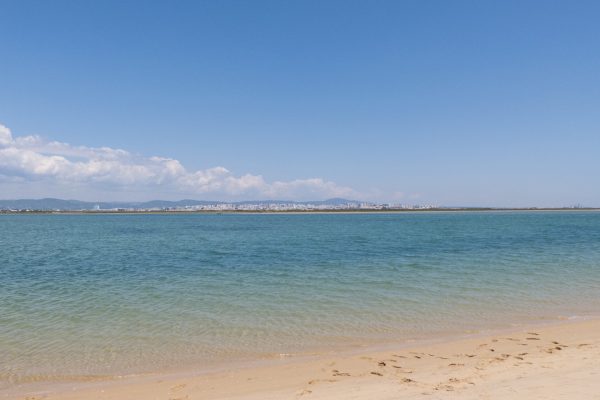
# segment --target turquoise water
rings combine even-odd
[[[0,215],[0,386],[31,380],[67,379],[85,375],[125,374],[258,358],[443,335],[562,317],[596,315],[600,309],[600,212],[431,212],[391,214],[227,215]]]

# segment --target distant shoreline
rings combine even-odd
[[[354,210],[350,209],[336,210],[332,209],[322,210],[221,210],[139,210],[66,210],[0,210],[0,215],[121,215],[152,214],[161,215],[192,214],[214,215],[231,214],[279,214],[283,215],[290,214],[381,214],[416,213],[467,212],[546,212],[550,211],[579,212],[600,211],[600,208],[477,208],[438,208],[416,209],[366,209],[362,210],[358,209]]]

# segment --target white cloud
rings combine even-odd
[[[11,144],[13,141],[11,131],[6,127],[0,124],[0,146],[5,146]]]
[[[163,193],[169,193],[173,196],[182,195],[208,195],[213,198],[256,198],[317,199],[331,197],[353,197],[358,195],[353,190],[319,178],[301,179],[286,181],[267,182],[261,175],[248,174],[237,176],[221,166],[195,171],[189,171],[176,159],[160,157],[143,157],[124,150],[105,147],[95,148],[45,140],[38,136],[28,136],[14,137],[6,126],[0,125],[0,182],[26,182],[30,187],[37,184],[40,188],[55,185],[65,188],[77,187],[79,191],[89,189],[123,193],[144,191],[154,193],[157,198]]]

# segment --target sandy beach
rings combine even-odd
[[[296,399],[447,399],[505,399],[509,398],[544,399],[600,399],[600,320],[586,320],[582,321],[566,321],[560,324],[501,332],[488,336],[478,336],[430,344],[424,344],[384,351],[334,356],[322,356],[298,360],[282,360],[265,365],[200,374],[156,375],[122,379],[57,385],[46,389],[38,387],[35,391],[5,393],[4,397],[25,400],[81,400],[104,399],[108,400],[157,399],[164,400],[227,399],[235,400]]]

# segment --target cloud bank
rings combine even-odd
[[[176,159],[155,156],[145,157],[120,149],[105,147],[96,148],[46,140],[36,135],[15,137],[7,127],[0,124],[0,182],[13,187],[27,185],[29,189],[47,187],[74,188],[105,194],[116,193],[152,193],[155,199],[165,193],[177,197],[193,195],[200,197],[227,199],[321,199],[331,197],[353,197],[357,195],[351,188],[341,186],[321,178],[315,178],[268,182],[260,175],[248,174],[236,176],[226,168],[219,166],[202,170],[189,171]],[[25,194],[33,193],[30,189]],[[41,197],[47,194],[39,193]]]

